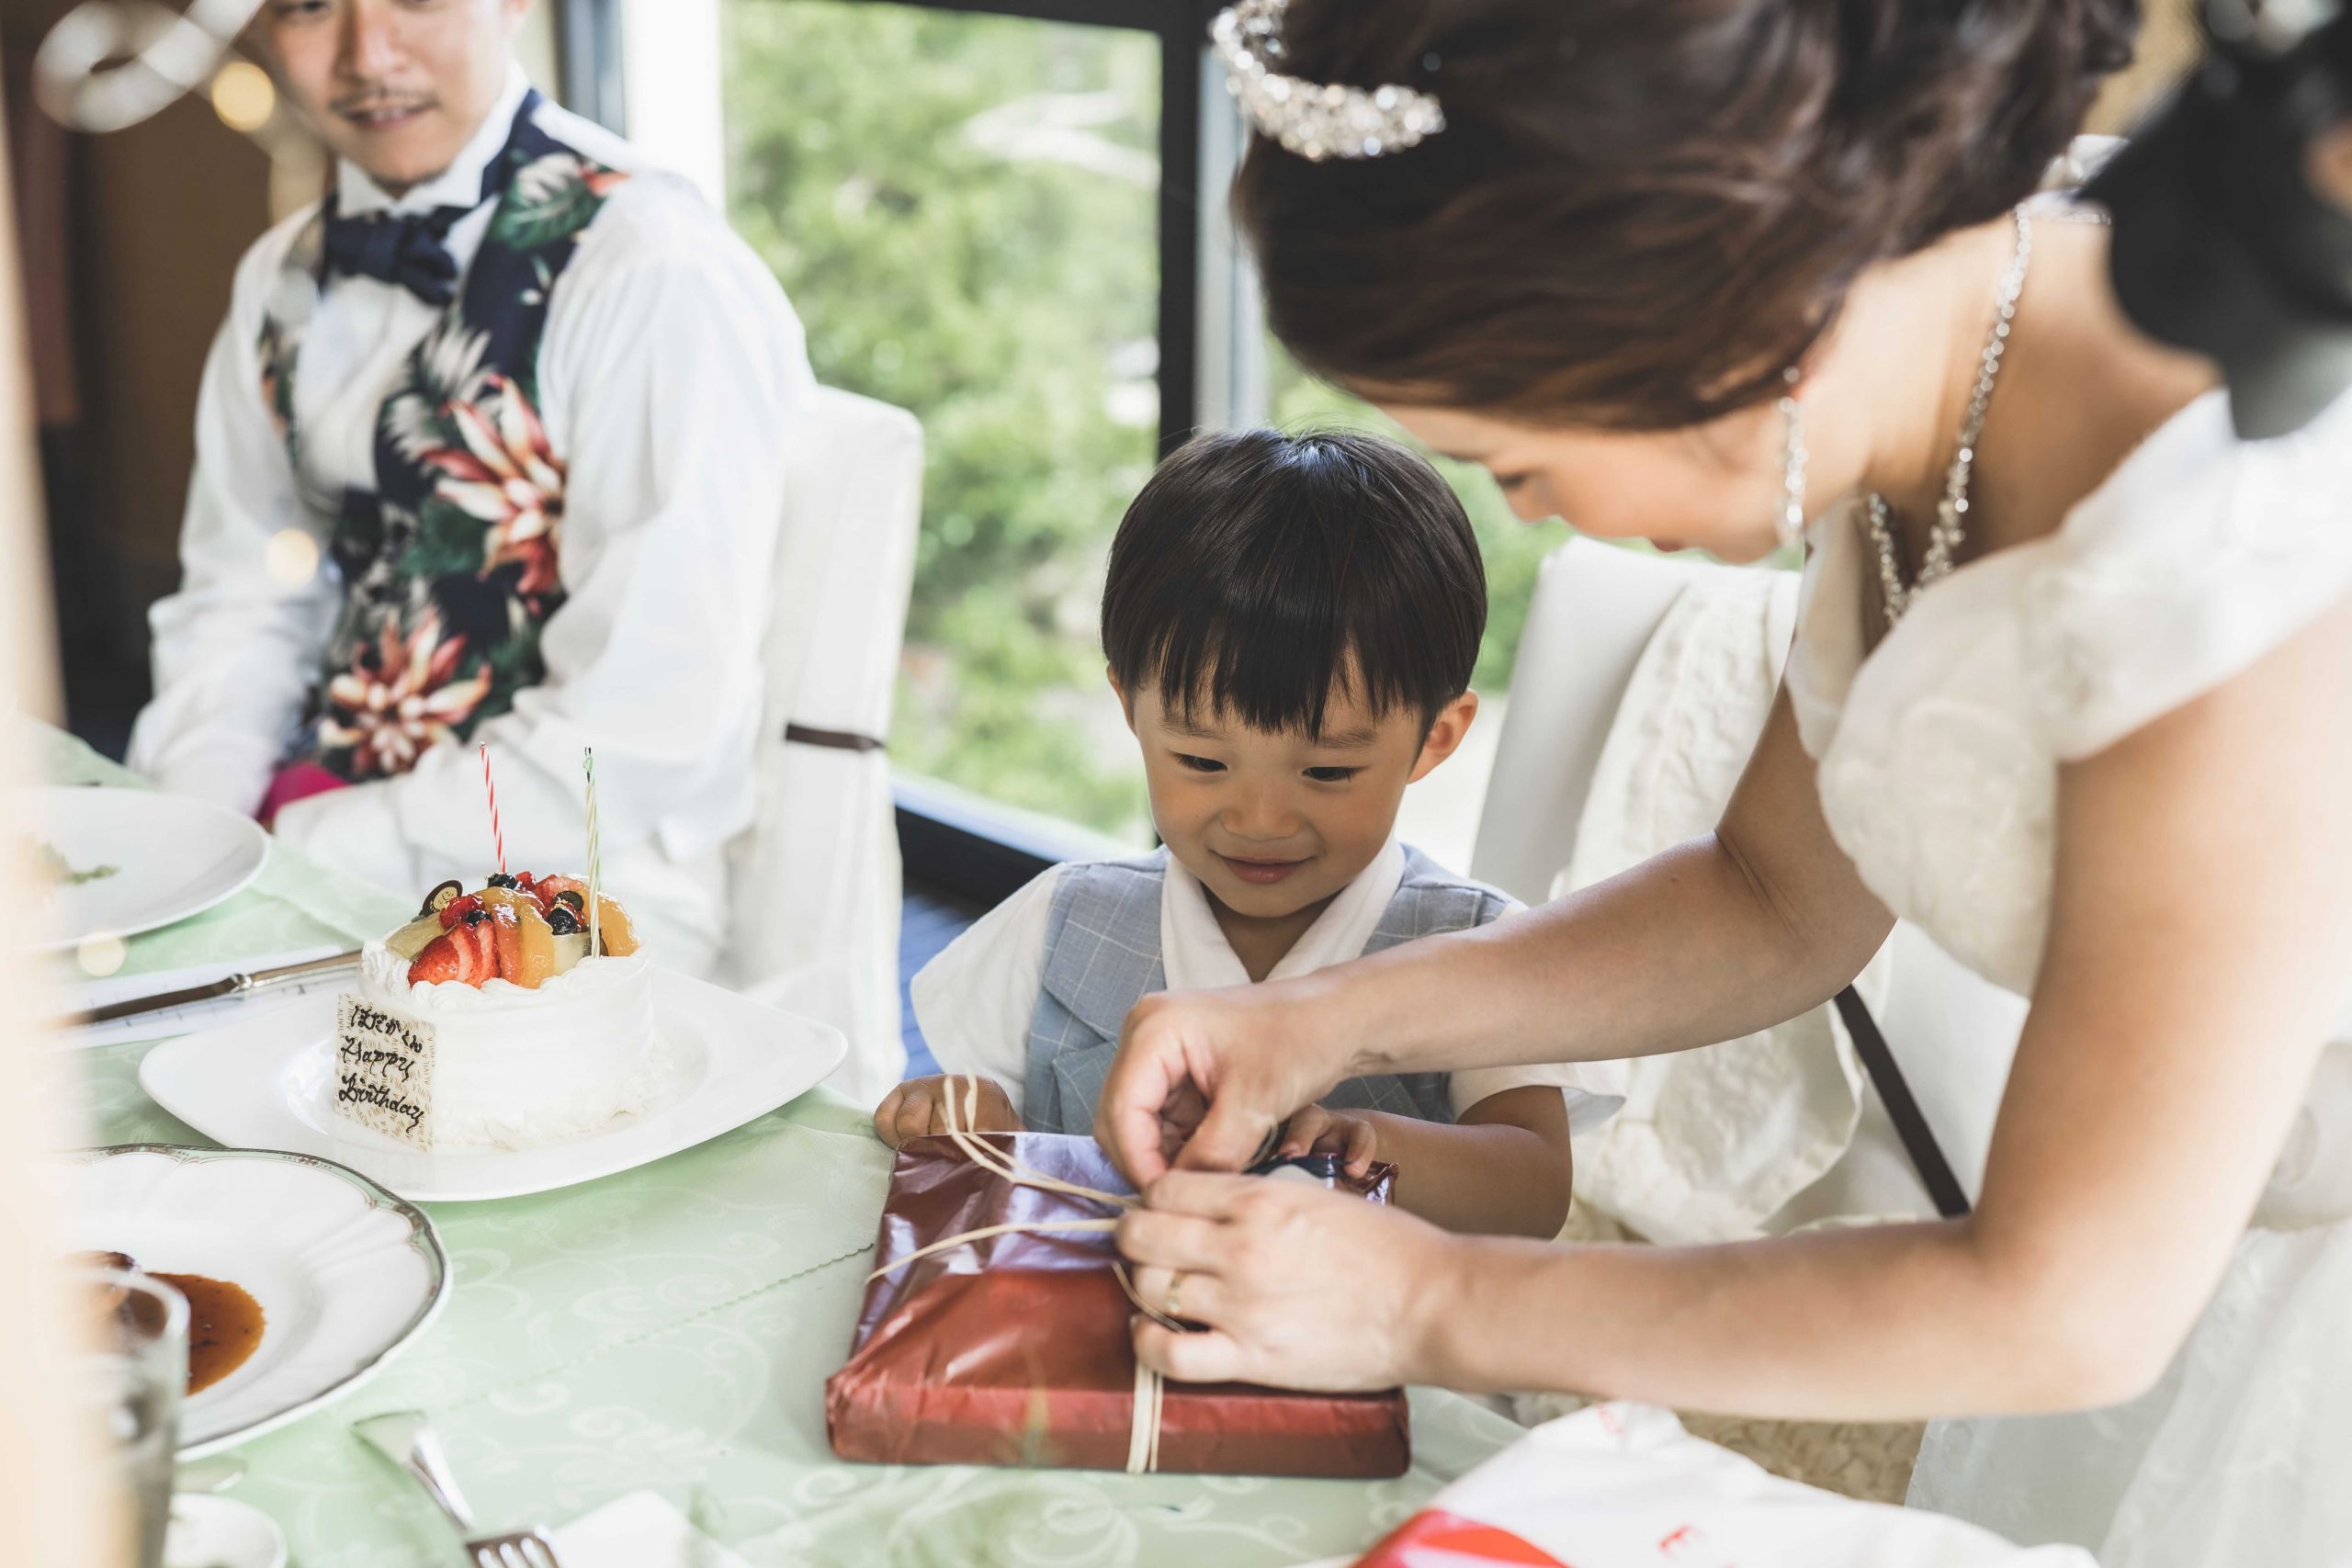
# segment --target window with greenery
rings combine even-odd
[[[723,0],[729,201],[735,224],[777,272],[806,322],[820,378],[912,410],[924,423],[929,451],[921,551],[892,746],[899,768],[1140,844],[1149,838],[1138,764],[1120,716],[1104,688],[1095,627],[1103,555],[1123,509],[1148,472],[1161,420],[1159,382],[1161,36],[1148,31],[873,0]],[[1563,536],[1519,525],[1483,472],[1448,464],[1487,550],[1493,608],[1476,681],[1490,699],[1503,693],[1538,561]],[[1247,379],[1265,389],[1229,414],[1283,424],[1391,427],[1361,403],[1303,376],[1276,347]],[[1207,169],[1203,201],[1221,200],[1230,169]]]
[[[892,748],[899,767],[1141,842],[1147,833],[1138,761],[1103,685],[1094,620],[1105,549],[1125,503],[1150,470],[1156,436],[1159,40],[1144,32],[848,0],[728,0],[725,9],[730,207],[737,226],[776,270],[808,326],[811,358],[821,380],[911,409],[924,423],[928,450],[922,534]]]

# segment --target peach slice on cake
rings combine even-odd
[[[512,903],[499,905],[492,912],[500,977],[518,986],[535,990],[556,971],[554,935],[534,901],[526,897]]]

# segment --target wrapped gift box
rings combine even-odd
[[[1136,1311],[1113,1270],[1117,1257],[1109,1233],[1038,1231],[1004,1234],[957,1246],[880,1274],[868,1283],[848,1363],[827,1383],[827,1427],[834,1452],[850,1461],[1125,1470],[1136,1411],[1136,1375],[1128,1325]],[[1363,1478],[1401,1475],[1409,1463],[1408,1410],[1402,1390],[1365,1394],[1306,1394],[1239,1384],[1170,1383],[1161,1396],[1158,1466],[1161,1472]],[[936,1241],[993,1225],[1115,1217],[1107,1205],[1011,1181],[976,1163],[945,1136],[912,1140],[899,1151],[881,1223],[876,1265],[886,1268]],[[1021,1133],[982,1138],[1023,1168],[1100,1191],[1130,1192],[1092,1138]],[[1379,1165],[1365,1181],[1341,1183],[1371,1201],[1387,1201],[1394,1169]]]

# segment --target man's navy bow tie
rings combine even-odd
[[[446,305],[454,294],[458,269],[445,243],[449,229],[470,209],[458,207],[443,207],[425,213],[402,215],[383,212],[352,219],[330,214],[324,226],[324,258],[331,273],[365,276],[402,287],[428,304]]]

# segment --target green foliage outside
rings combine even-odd
[[[808,330],[810,357],[821,380],[912,410],[924,423],[928,455],[921,546],[892,746],[899,767],[1140,842],[1148,832],[1139,765],[1103,684],[1094,622],[1104,552],[1125,506],[1148,473],[1155,434],[1158,44],[1148,35],[843,0],[725,0],[730,217],[784,282]],[[1519,525],[1481,473],[1453,473],[1487,550],[1492,613],[1477,682],[1488,693],[1504,687],[1538,560],[1562,536]],[[1278,361],[1272,417],[1286,426],[1368,422],[1377,416]]]
[[[912,410],[924,423],[928,456],[921,547],[893,746],[898,766],[1134,838],[1144,821],[1137,764],[1102,737],[1094,715],[1109,716],[1090,615],[1110,534],[1151,463],[1158,409],[1147,397],[1155,366],[1157,43],[1144,34],[837,0],[729,0],[725,9],[731,218],[782,279],[808,329],[811,359],[821,380]]]

